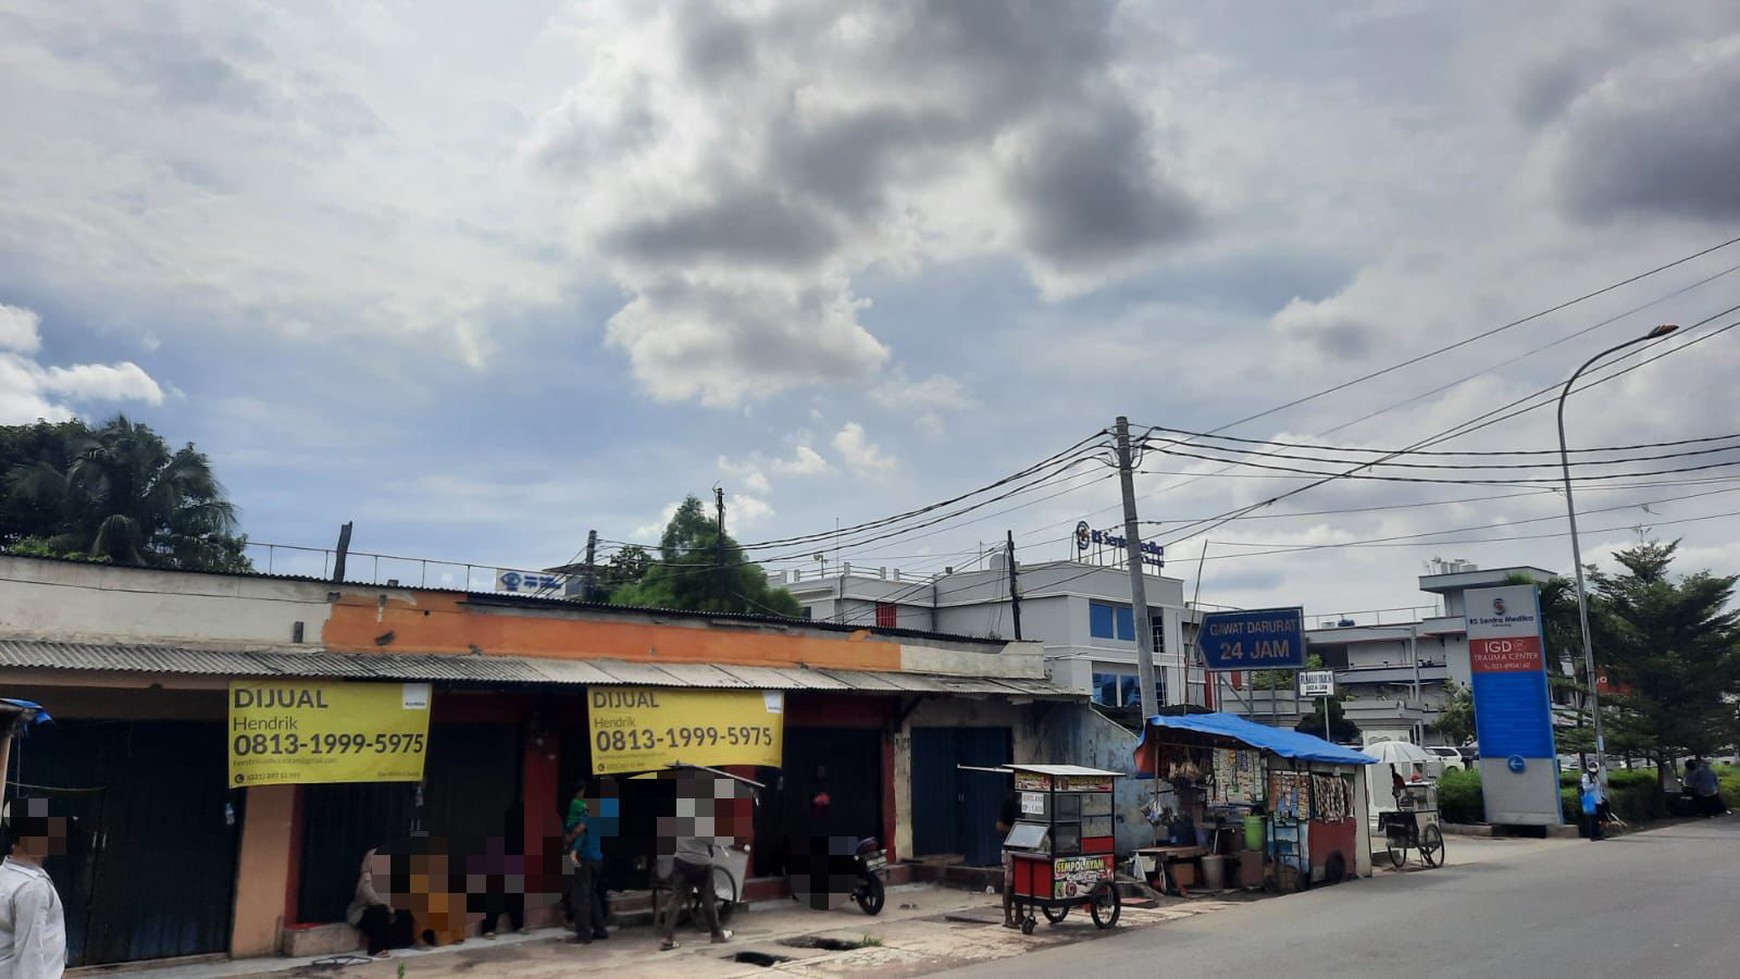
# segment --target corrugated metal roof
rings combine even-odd
[[[634,663],[616,660],[556,660],[515,657],[435,654],[340,654],[315,651],[201,649],[159,645],[76,643],[23,639],[0,639],[0,668],[10,668],[243,677],[321,677],[479,683],[654,686],[726,689],[830,690],[869,693],[935,693],[1076,699],[1088,696],[1036,678],[959,677],[916,673],[678,663]]]

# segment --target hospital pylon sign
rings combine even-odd
[[[1487,823],[1503,825],[1557,825],[1562,822],[1558,776],[1541,613],[1534,585],[1469,590],[1465,594],[1466,633],[1469,649],[1474,709]]]

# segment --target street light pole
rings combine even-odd
[[[1608,777],[1604,753],[1604,737],[1599,705],[1596,668],[1593,655],[1584,572],[1577,525],[1564,424],[1565,402],[1576,381],[1590,366],[1612,354],[1636,344],[1664,336],[1678,329],[1677,325],[1665,324],[1654,328],[1646,334],[1611,347],[1591,357],[1574,372],[1564,385],[1557,406],[1557,420],[1563,478],[1573,556],[1576,589],[1585,671],[1594,730],[1599,781],[1605,786]]]

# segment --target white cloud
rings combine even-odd
[[[911,380],[902,374],[889,379],[872,390],[871,397],[884,408],[900,410],[960,410],[974,407],[978,404],[967,392],[961,381],[948,375],[938,374],[919,380]]]
[[[848,10],[808,4],[671,4],[581,5],[563,29],[577,43],[585,75],[535,119],[517,157],[565,188],[573,201],[573,238],[598,255],[631,300],[609,323],[608,341],[627,355],[637,381],[656,398],[729,406],[795,387],[870,378],[891,358],[887,347],[864,325],[855,280],[873,268],[915,273],[936,262],[981,255],[1014,256],[1055,294],[1079,293],[1139,269],[1197,232],[1201,216],[1184,180],[1166,161],[1177,137],[1161,138],[1162,119],[1121,76],[1120,8],[1113,3],[1038,4],[1013,12],[994,6],[901,0]]]
[[[732,494],[729,498],[727,512],[727,534],[737,538],[739,529],[756,527],[764,524],[776,514],[773,507],[766,501],[755,496],[744,494]]]
[[[801,444],[795,447],[792,458],[788,459],[774,459],[770,465],[776,474],[791,476],[805,476],[818,475],[828,472],[830,467],[826,459],[807,444]]]
[[[833,438],[833,444],[850,470],[860,474],[884,474],[898,467],[897,460],[881,451],[880,447],[870,441],[864,428],[856,422],[847,422]]]
[[[758,461],[739,462],[722,455],[717,460],[717,467],[729,478],[750,492],[765,495],[771,492],[771,485]]]
[[[165,399],[162,389],[142,368],[130,362],[43,367],[32,356],[40,349],[39,316],[32,310],[0,304],[0,424],[27,423],[38,419],[63,420],[76,416],[75,404],[138,401],[157,406]]]
[[[38,330],[40,318],[34,311],[0,303],[0,350],[9,350],[24,354],[33,354],[40,348],[40,337]]]

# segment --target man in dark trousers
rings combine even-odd
[[[582,786],[576,788],[564,823],[568,850],[573,867],[568,890],[576,943],[587,944],[596,939],[608,939],[602,904],[597,899],[596,878],[602,869],[602,853],[598,834],[591,832],[589,806]]]
[[[1004,919],[1003,923],[1004,927],[1013,928],[1021,927],[1014,917],[1013,900],[1013,858],[1009,850],[1003,849],[1001,855],[1003,871],[1002,902]],[[1019,819],[1019,806],[1018,793],[1012,790],[1007,795],[1001,806],[996,824],[998,844],[1001,848],[1004,839]]]

